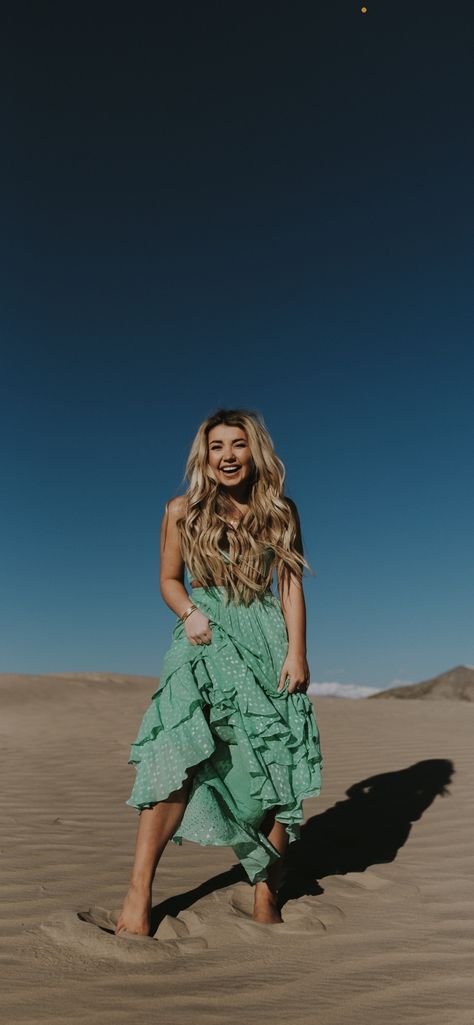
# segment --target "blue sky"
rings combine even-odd
[[[287,492],[299,506],[306,554],[317,576],[307,576],[308,652],[312,680],[379,686],[429,677],[473,658],[472,303],[472,13],[465,3],[452,16],[439,4],[418,4],[413,17],[391,4],[377,4],[362,18],[357,5],[336,2],[325,12],[308,3],[225,12],[216,4],[163,14],[146,5],[131,21],[119,4],[109,31],[105,12],[92,35],[84,22],[37,12],[27,31],[10,15],[9,99],[5,121],[10,158],[2,170],[1,378],[3,575],[1,672],[112,671],[158,675],[175,618],[159,596],[158,530],[166,498],[182,491],[185,460],[199,422],[219,405],[250,407],[262,414],[287,472]]]

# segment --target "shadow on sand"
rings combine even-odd
[[[325,876],[365,871],[370,865],[392,862],[409,836],[412,823],[418,820],[438,795],[446,795],[454,770],[452,761],[445,759],[429,759],[400,770],[376,775],[353,784],[346,792],[346,798],[324,812],[309,819],[301,829],[301,838],[288,846],[285,881],[277,896],[280,909],[287,901],[309,894],[317,895],[324,892],[317,881]],[[226,872],[214,876],[193,890],[170,898],[155,906],[152,911],[151,932],[153,936],[165,915],[175,916],[209,893],[249,879],[239,863]]]
[[[300,840],[288,847],[286,880],[279,894],[282,906],[286,901],[309,893],[322,892],[320,887],[315,886],[315,880],[331,875],[342,875],[348,872],[363,872],[371,865],[392,862],[408,839],[412,824],[418,820],[438,795],[446,795],[454,770],[453,762],[446,759],[432,759],[419,762],[405,769],[375,775],[354,784],[346,791],[347,800],[337,802],[334,806],[321,814],[313,817],[302,827]]]

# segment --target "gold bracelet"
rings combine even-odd
[[[193,602],[185,611],[181,616],[180,619],[181,617],[182,622],[184,622],[192,612],[198,608]]]

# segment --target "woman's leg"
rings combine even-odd
[[[271,809],[259,828],[281,854],[281,858],[269,866],[267,880],[255,883],[255,893],[253,917],[256,921],[267,923],[279,923],[283,921],[277,905],[277,894],[283,880],[285,870],[284,861],[289,838],[284,825],[275,820],[276,809]]]
[[[143,809],[139,815],[134,862],[132,869],[130,884],[115,931],[115,935],[124,929],[130,932],[149,936],[150,924],[152,883],[161,856],[168,842],[182,819],[187,804],[192,778],[198,766],[188,769],[188,775],[180,789],[174,791],[165,799],[156,803],[151,809]]]

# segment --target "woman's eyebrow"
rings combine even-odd
[[[246,439],[241,437],[237,437],[239,438],[233,439],[233,443],[236,442],[242,441],[242,442],[246,443]],[[211,445],[222,444],[222,442],[220,441],[215,440],[210,443]]]

